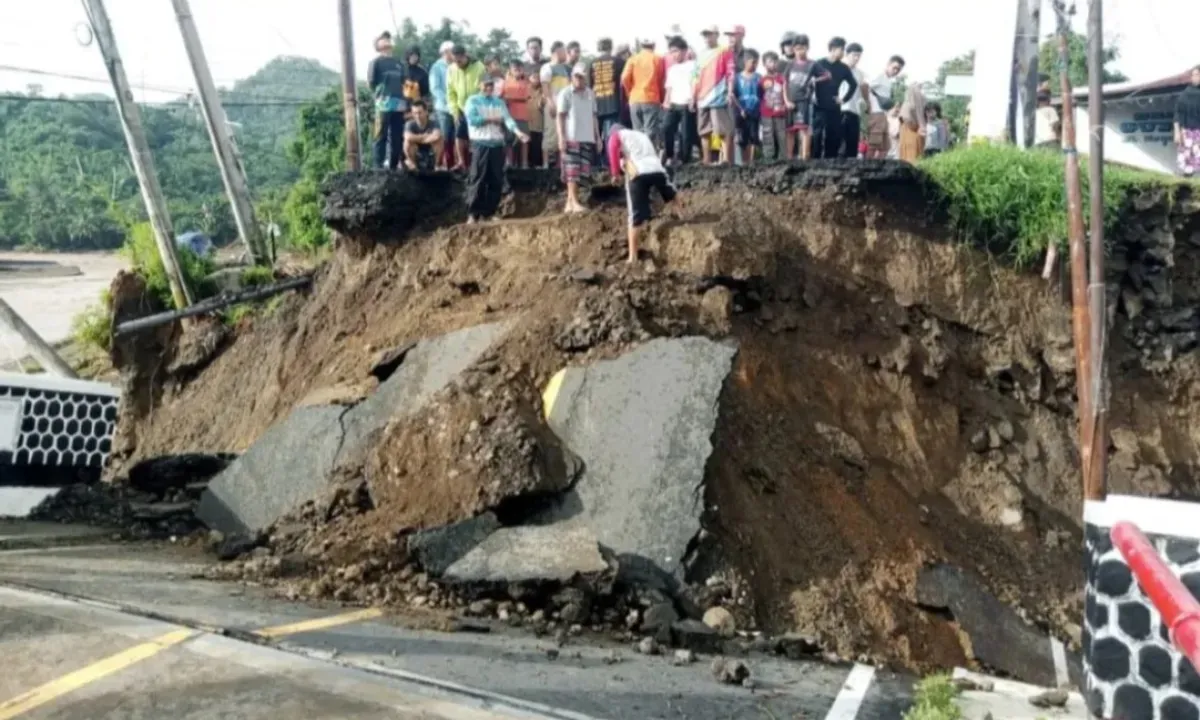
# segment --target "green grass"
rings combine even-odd
[[[904,720],[961,720],[964,715],[955,702],[960,692],[948,675],[933,675],[923,679],[917,684],[914,699],[914,705],[903,716]]]
[[[90,305],[72,319],[71,326],[71,337],[79,345],[94,347],[107,352],[111,347],[112,339],[111,316],[111,295],[107,289],[102,291],[98,302]]]
[[[981,245],[1021,268],[1036,263],[1051,242],[1065,248],[1067,233],[1064,158],[1058,151],[1023,150],[1011,145],[980,144],[941,154],[921,162],[919,166],[934,179],[944,193],[952,231],[960,240]],[[1112,229],[1134,193],[1139,190],[1161,188],[1172,194],[1185,182],[1163,175],[1108,164],[1105,171],[1105,189],[1106,229]],[[1081,158],[1085,223],[1088,213],[1087,159]]]
[[[153,231],[148,221],[133,225],[129,231],[121,252],[130,260],[133,270],[142,276],[146,283],[147,289],[161,300],[166,308],[173,308],[174,304],[164,266],[159,254]],[[194,301],[211,296],[215,289],[203,279],[215,270],[215,265],[210,259],[202,257],[185,247],[176,246],[177,255],[184,278],[192,292]]]

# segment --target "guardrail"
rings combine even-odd
[[[1144,534],[1130,522],[1117,522],[1111,529],[1111,538],[1143,590],[1160,614],[1164,625],[1168,628],[1171,640],[1181,653],[1189,659],[1194,667],[1200,668],[1200,604],[1166,564]]]

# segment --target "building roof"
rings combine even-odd
[[[1174,93],[1183,90],[1191,81],[1191,68],[1180,73],[1154,81],[1137,83],[1129,82],[1110,84],[1103,86],[1102,92],[1104,100],[1121,99],[1134,95],[1141,96],[1150,96]],[[1078,102],[1086,104],[1088,97],[1088,87],[1080,87],[1073,90],[1073,98]],[[1056,98],[1055,105],[1059,102]]]

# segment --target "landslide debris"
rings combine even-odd
[[[342,176],[329,189],[325,217],[344,237],[307,298],[290,297],[274,315],[255,320],[185,373],[160,366],[194,333],[146,339],[155,352],[125,352],[127,377],[140,378],[122,424],[114,474],[140,459],[177,451],[240,452],[315,392],[363,384],[388,350],[482,323],[511,322],[503,339],[426,407],[387,426],[362,455],[343,464],[330,491],[242,545],[251,552],[217,571],[224,576],[271,584],[290,596],[434,608],[557,632],[584,627],[719,653],[728,634],[760,629],[781,637],[770,645],[789,655],[827,652],[923,668],[972,664],[1003,668],[1007,658],[978,656],[967,619],[923,601],[917,589],[930,568],[958,568],[1029,627],[1078,645],[1080,500],[1069,311],[1058,287],[1002,265],[970,246],[947,242],[936,188],[911,167],[887,162],[832,163],[680,172],[687,204],[681,218],[656,221],[645,240],[651,260],[630,268],[623,261],[624,209],[601,187],[592,191],[593,212],[574,218],[548,214],[559,201],[538,174],[515,174],[504,220],[459,226],[458,184],[449,179],[370,173]],[[528,527],[576,481],[571,452],[545,425],[542,393],[558,370],[617,357],[653,338],[689,336],[732,342],[738,348],[720,396],[704,478],[696,492],[704,529],[687,548],[684,577],[666,578],[598,546],[607,567],[556,583],[453,585],[436,576],[449,565],[427,553],[426,532],[477,550],[482,539]],[[1129,296],[1113,321],[1113,491],[1197,497],[1197,357],[1185,337],[1199,308],[1200,206],[1187,194],[1134,204],[1127,236],[1115,238],[1111,292]]]

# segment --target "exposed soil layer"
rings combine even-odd
[[[140,339],[117,360],[131,386],[114,452],[114,477],[140,459],[166,454],[239,452],[300,403],[337,396],[352,402],[372,387],[371,370],[388,350],[456,329],[501,319],[514,324],[504,340],[431,408],[386,429],[368,454],[347,465],[336,499],[323,499],[274,532],[328,578],[366,580],[383,590],[339,598],[409,602],[412,574],[398,540],[409,532],[462,519],[560,489],[570,459],[541,422],[540,392],[555,370],[616,354],[652,336],[735,337],[740,347],[724,390],[705,490],[711,556],[694,565],[697,583],[716,568],[745,588],[723,597],[743,626],[804,633],[843,657],[867,656],[919,668],[967,663],[970,646],[953,619],[916,604],[915,576],[928,562],[943,561],[966,568],[1034,623],[1076,644],[1080,608],[1080,507],[1070,317],[1058,287],[1008,268],[976,249],[950,241],[938,219],[939,197],[919,172],[900,164],[869,162],[683,172],[684,204],[680,217],[656,221],[645,243],[652,259],[634,268],[624,265],[624,198],[606,188],[592,190],[593,212],[572,218],[554,215],[561,201],[543,175],[514,175],[505,218],[475,226],[459,225],[456,181],[369,173],[342,177],[330,188],[325,217],[346,236],[309,291],[242,325],[229,338],[206,324]],[[1199,343],[1200,208],[1195,197],[1131,198],[1127,236],[1116,239],[1110,294],[1118,310],[1112,335],[1112,490],[1142,495],[1200,496],[1200,389],[1195,348]],[[304,591],[337,595],[333,579]]]

